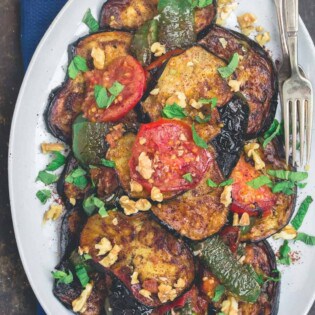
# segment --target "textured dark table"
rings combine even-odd
[[[36,313],[36,301],[32,291],[29,285],[21,264],[17,250],[12,226],[8,193],[7,182],[7,152],[11,118],[13,113],[15,103],[23,76],[19,42],[19,0],[0,0],[0,19],[1,23],[0,34],[0,315],[30,315]],[[315,41],[315,0],[300,0],[301,14],[312,36]],[[315,315],[315,304],[310,313],[310,315]]]

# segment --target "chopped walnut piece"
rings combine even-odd
[[[69,199],[70,204],[74,206],[76,205],[76,199],[72,197]]]
[[[234,213],[233,216],[233,226],[238,226],[239,224],[239,215],[236,213]]]
[[[141,152],[141,153],[138,159],[138,163],[139,163],[136,169],[140,174],[143,178],[147,180],[151,178],[153,173],[154,173],[154,170],[152,166],[152,162],[151,160],[145,152]]]
[[[105,65],[105,54],[104,50],[99,47],[93,47],[91,53],[91,55],[93,59],[93,63],[95,68],[99,70],[100,70],[104,69]]]
[[[224,38],[219,38],[219,41],[224,49],[227,47],[227,40]]]
[[[205,105],[200,102],[195,101],[197,100],[192,99],[190,102],[190,106],[191,106],[196,109],[200,109]]]
[[[173,105],[175,103],[181,107],[184,108],[186,108],[187,104],[186,99],[186,95],[182,92],[175,92],[175,94],[166,100],[166,104],[171,105]]]
[[[41,149],[43,154],[46,154],[50,153],[54,151],[58,151],[59,152],[64,150],[65,148],[64,144],[60,143],[42,143],[41,145]]]
[[[99,253],[96,255],[99,256],[106,255],[108,252],[112,250],[112,246],[110,241],[105,237],[103,237],[99,243],[95,245],[95,249],[99,250]]]
[[[141,211],[146,211],[150,210],[152,205],[151,204],[148,200],[144,199],[139,199],[139,200],[135,202],[137,203],[135,205],[136,209],[137,209]]]
[[[151,198],[153,201],[162,202],[164,198],[164,197],[159,188],[155,187],[153,187],[151,191]]]
[[[229,80],[228,84],[231,88],[231,91],[235,92],[239,92],[240,90],[240,89],[242,82],[237,80]]]
[[[93,289],[93,282],[89,283],[88,283],[83,291],[82,291],[80,296],[76,299],[72,301],[72,308],[74,312],[78,313],[82,313],[86,311],[87,305],[87,301],[91,294]]]
[[[49,209],[49,210],[46,211],[44,215],[43,221],[45,224],[48,220],[52,220],[54,221],[58,219],[61,216],[63,208],[62,205],[51,205]]]
[[[184,288],[186,283],[184,279],[180,278],[179,278],[176,284],[174,284],[174,287],[177,288]]]
[[[160,90],[159,88],[157,88],[153,89],[150,93],[151,95],[155,96],[159,94]]]
[[[259,45],[261,46],[265,46],[266,43],[270,42],[271,39],[270,34],[269,32],[263,32],[265,33],[258,34],[255,38]]]
[[[158,297],[162,303],[166,303],[168,301],[172,301],[177,297],[177,293],[175,289],[173,289],[170,285],[164,284],[160,284],[158,288]]]
[[[245,13],[245,14],[238,16],[237,19],[241,29],[242,33],[243,33],[248,36],[249,35],[255,30],[254,24],[256,23],[257,19],[255,15],[251,13]]]
[[[220,202],[226,207],[228,207],[232,202],[232,185],[227,185],[229,186],[225,186],[220,198]]]
[[[144,145],[145,144],[147,140],[145,138],[141,137],[139,140],[140,145]]]
[[[255,169],[258,170],[262,170],[264,167],[265,169],[265,164],[263,160],[261,158],[258,152],[257,152],[260,147],[258,143],[252,142],[247,144],[244,147],[245,153],[246,153],[248,157],[253,159],[255,164]]]
[[[131,180],[130,185],[131,192],[135,192],[139,193],[143,191],[143,186],[139,183],[133,180]]]
[[[130,200],[128,196],[122,196],[120,199],[120,204],[124,210],[124,212],[126,215],[130,215],[134,214],[138,212],[138,209],[136,207],[136,202],[132,200]]]
[[[164,44],[163,46],[160,42],[156,42],[152,44],[151,48],[151,52],[155,54],[154,55],[155,57],[159,57],[166,53],[166,48]]]
[[[287,225],[287,226],[283,228],[280,232],[275,234],[273,237],[274,239],[278,239],[291,240],[295,239],[297,235],[297,232],[293,226]]]
[[[226,20],[237,7],[238,3],[234,0],[218,0],[217,5],[217,18],[216,23],[219,25],[224,25]]]
[[[243,213],[239,221],[239,226],[245,227],[243,226],[249,226],[250,224],[250,219],[249,214],[245,212],[246,213]]]
[[[138,276],[139,275],[138,272],[135,271],[131,276],[131,285],[134,285],[139,283]]]
[[[238,315],[238,303],[234,297],[230,296],[229,295],[228,299],[222,302],[221,310],[224,314],[229,315]]]
[[[190,61],[187,63],[188,68],[189,67],[193,67],[194,65],[194,63]]]
[[[139,294],[140,294],[145,297],[151,300],[152,300],[151,296],[151,292],[147,290],[143,289],[142,288],[139,292]]]
[[[114,245],[114,246],[107,256],[100,261],[99,262],[100,264],[106,268],[108,268],[114,264],[118,260],[118,256],[119,252],[123,249],[120,246],[116,245]]]

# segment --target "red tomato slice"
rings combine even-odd
[[[181,121],[175,120],[160,119],[158,121],[141,126],[132,150],[132,156],[129,164],[130,166],[131,178],[141,184],[150,192],[153,186],[159,188],[162,192],[181,191],[191,189],[199,183],[207,169],[209,164],[212,159],[210,153],[205,149],[199,147],[194,143],[192,133],[191,127],[187,124]]]
[[[125,56],[116,59],[104,70],[94,70],[85,73],[85,78],[87,85],[87,96],[83,104],[82,109],[85,117],[92,122],[111,122],[119,120],[126,115],[129,111],[135,107],[142,97],[146,87],[146,74],[140,63],[131,56]],[[123,91],[118,95],[113,103],[107,108],[99,108],[97,105],[94,94],[95,85],[100,85],[108,89],[117,81],[124,86]]]
[[[258,189],[255,189],[247,185],[247,182],[259,177],[262,174],[254,168],[251,164],[247,163],[242,156],[237,165],[233,171],[231,176],[234,180],[232,187],[232,196],[233,202],[230,208],[233,212],[241,214],[245,212],[252,216],[257,216],[262,214],[266,215],[272,213],[272,208],[275,204],[277,199],[275,194],[273,194],[270,188],[266,186],[263,186]]]

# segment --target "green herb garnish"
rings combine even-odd
[[[86,59],[78,55],[74,57],[70,63],[69,67],[68,68],[68,74],[71,79],[75,79],[80,72],[86,72],[89,70],[87,64]]]
[[[300,232],[296,235],[298,236],[294,239],[297,241],[300,241],[306,244],[306,245],[315,246],[315,236],[312,236],[305,233]]]
[[[287,195],[292,195],[294,192],[294,183],[289,181],[282,181],[284,182],[279,182],[274,184],[272,188],[272,192],[275,193],[281,193],[281,192]]]
[[[200,147],[205,149],[209,147],[208,146],[206,142],[200,137],[196,131],[195,126],[193,123],[192,128],[193,139],[196,145]]]
[[[278,260],[279,263],[285,265],[290,265],[291,263],[291,259],[289,255],[291,249],[288,244],[288,242],[286,239],[283,244],[279,249],[279,254],[280,256]]]
[[[225,292],[225,289],[223,285],[218,285],[215,289],[215,294],[213,298],[212,299],[213,302],[219,302],[221,298]]]
[[[102,109],[110,107],[115,100],[118,95],[123,91],[124,87],[123,85],[116,81],[112,86],[112,87],[108,89],[111,95],[109,97],[107,90],[107,89],[100,85],[95,85],[94,90],[94,96],[98,107]]]
[[[213,0],[188,0],[188,1],[192,6],[194,8],[198,7],[199,8],[204,8],[213,3]]]
[[[83,208],[85,212],[88,216],[90,216],[94,213],[97,208],[98,210],[98,211],[102,218],[103,217],[109,216],[105,207],[105,203],[101,200],[93,195],[92,195],[90,196],[84,200],[83,204]]]
[[[266,185],[272,184],[272,182],[268,176],[262,175],[263,176],[259,176],[259,177],[248,182],[247,181],[247,185],[255,189],[258,189],[263,186]]]
[[[211,115],[207,115],[207,117],[206,115],[204,119],[203,119],[198,116],[195,117],[195,121],[196,121],[201,124],[209,122],[211,119]]]
[[[111,168],[115,168],[116,167],[116,163],[114,161],[103,159],[101,159],[101,162],[103,166]]]
[[[217,106],[218,100],[215,96],[214,98],[208,99],[202,98],[198,100],[198,104],[199,103],[207,105],[205,104],[211,104],[211,109],[213,109]]]
[[[89,283],[90,279],[87,272],[86,268],[83,265],[79,264],[80,265],[76,265],[75,268],[76,274],[82,286],[83,287],[87,287],[85,286]]]
[[[310,205],[313,201],[312,197],[311,196],[307,196],[301,204],[299,208],[297,213],[294,218],[291,222],[291,225],[297,230],[300,228],[307,213]]]
[[[229,179],[219,184],[219,187],[223,187],[231,185],[234,183],[234,179]]]
[[[40,201],[42,204],[46,204],[46,203],[51,196],[51,191],[49,190],[39,190],[36,194],[36,196]]]
[[[38,174],[36,181],[37,180],[38,180],[42,182],[46,185],[49,185],[56,182],[57,181],[59,177],[57,175],[49,173],[45,171],[40,171]]]
[[[238,66],[239,62],[239,55],[238,53],[234,53],[228,65],[225,67],[218,68],[218,72],[219,72],[222,78],[227,78],[231,76],[235,71]]]
[[[183,177],[187,182],[192,183],[193,181],[193,179],[191,173],[186,173],[188,174],[183,175]]]
[[[74,185],[80,189],[82,190],[85,189],[88,183],[88,181],[86,177],[86,171],[80,167],[79,167],[75,169],[67,176],[66,175],[65,181]]]
[[[54,171],[56,170],[65,164],[66,160],[66,157],[59,152],[57,151],[52,152],[54,153],[55,157],[53,161],[47,165],[46,170],[47,171]]]
[[[90,31],[91,32],[95,32],[99,30],[99,24],[92,14],[91,11],[91,9],[88,9],[85,14],[82,20],[82,22],[86,24]]]
[[[65,271],[56,270],[51,272],[53,277],[53,278],[58,280],[57,283],[58,284],[60,283],[69,284],[73,282],[73,275],[71,271],[69,270],[67,274]]]
[[[308,178],[308,173],[306,172],[297,172],[282,170],[268,170],[267,173],[272,176],[283,180],[288,180],[292,182],[299,182],[304,180]]]
[[[280,131],[281,127],[279,121],[275,119],[272,124],[268,131],[264,134],[263,148],[267,148],[266,147],[276,136],[280,134]]]
[[[208,180],[206,182],[208,187],[210,187],[214,188],[218,187],[218,185],[210,179],[206,179]]]
[[[181,108],[178,104],[174,103],[173,105],[167,105],[163,108],[162,113],[163,117],[173,119],[173,118],[177,118],[181,119],[187,117],[187,115],[182,107]]]

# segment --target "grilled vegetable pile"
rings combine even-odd
[[[279,297],[279,277],[274,253],[265,239],[287,226],[294,211],[296,191],[308,175],[288,168],[283,160],[280,124],[275,119],[277,91],[276,76],[273,63],[266,51],[255,42],[243,35],[214,24],[217,2],[210,0],[108,0],[102,8],[98,22],[89,9],[83,19],[91,33],[70,46],[69,65],[64,84],[52,92],[45,115],[47,128],[55,137],[70,146],[68,159],[52,148],[57,159],[38,178],[47,184],[58,181],[56,177],[48,172],[66,164],[57,184],[58,193],[66,210],[61,227],[61,260],[53,274],[55,279],[54,294],[67,307],[78,314],[169,314],[174,311],[183,314],[257,314],[273,315],[277,313]],[[49,196],[47,190],[38,195],[44,203]],[[46,215],[46,219],[56,218],[58,208],[54,208],[55,213]]]

